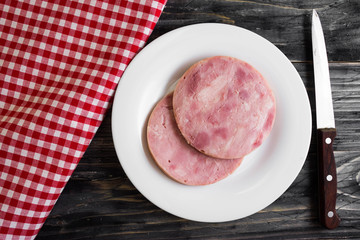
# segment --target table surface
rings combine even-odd
[[[339,227],[333,230],[324,229],[318,222],[317,207],[317,172],[315,131],[313,131],[309,153],[300,174],[286,192],[271,205],[255,214],[243,219],[222,223],[203,223],[191,221],[174,216],[158,208],[141,195],[127,177],[119,163],[113,144],[111,130],[111,111],[108,112],[101,126],[40,232],[37,239],[193,239],[272,239],[355,238],[360,239],[360,14],[360,0],[345,0],[333,1],[329,0],[309,1],[295,0],[291,1],[279,0],[169,0],[149,42],[165,33],[182,26],[196,23],[213,22],[232,24],[248,29],[266,38],[278,47],[291,61],[300,74],[309,95],[313,118],[313,129],[315,129],[314,92],[311,38],[311,17],[312,9],[316,9],[321,18],[327,45],[337,132],[337,136],[333,144],[337,166],[338,186],[336,209],[342,220]]]

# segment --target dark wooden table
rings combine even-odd
[[[194,23],[215,22],[237,25],[250,30],[264,37],[276,45],[292,62],[300,74],[307,89],[314,118],[315,110],[311,39],[311,12],[314,7],[321,17],[327,45],[336,121],[338,133],[334,146],[338,178],[337,210],[342,220],[340,226],[332,231],[319,226],[317,212],[316,182],[317,174],[315,131],[314,131],[307,159],[300,173],[289,189],[271,205],[259,212],[244,219],[223,223],[199,223],[176,217],[158,208],[141,195],[130,182],[120,165],[113,146],[110,123],[112,118],[110,110],[39,234],[37,239],[183,239],[307,239],[322,238],[326,239],[343,238],[360,239],[360,0],[341,0],[337,1],[325,0],[314,1],[256,0],[245,1],[237,0],[169,0],[159,21],[149,41],[176,28]],[[314,119],[312,128],[316,128]]]

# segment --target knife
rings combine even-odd
[[[340,219],[335,208],[336,204],[337,184],[336,167],[333,149],[333,143],[336,133],[332,99],[328,62],[323,32],[320,20],[317,12],[313,9],[312,20],[312,37],[313,59],[314,68],[315,88],[316,111],[318,156],[318,164],[319,172],[318,176],[319,212],[320,223],[329,229],[334,229],[339,225]]]

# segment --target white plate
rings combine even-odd
[[[172,31],[156,39],[143,49],[132,61],[124,73],[116,91],[112,114],[112,131],[115,148],[122,167],[134,186],[150,201],[167,212],[186,219],[205,222],[220,222],[238,219],[251,215],[266,207],[282,195],[295,179],[300,171],[307,156],[311,135],[311,112],[308,97],[301,78],[294,67],[284,54],[268,41],[256,34],[242,28],[230,25],[209,23],[186,26]],[[229,177],[212,185],[202,186],[188,186],[180,184],[167,177],[155,164],[149,153],[145,136],[148,117],[153,107],[166,93],[187,68],[199,60],[216,55],[233,56],[249,63],[259,70],[268,81],[274,92],[277,103],[276,120],[271,134],[261,146],[245,158],[241,166]]]

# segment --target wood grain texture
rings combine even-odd
[[[232,24],[246,28],[264,37],[276,45],[292,62],[300,74],[308,93],[312,109],[313,121],[313,136],[306,161],[299,175],[287,191],[271,205],[259,212],[244,219],[223,223],[202,223],[190,221],[176,217],[158,208],[142,196],[133,186],[120,166],[113,145],[110,126],[111,112],[109,111],[105,119],[36,239],[215,239],[336,239],[360,239],[360,13],[360,1],[352,0],[287,1],[283,0],[193,0],[169,0],[159,21],[151,37],[150,41],[169,31],[182,26],[203,22],[216,22]],[[342,220],[340,226],[333,230],[328,230],[319,225],[317,210],[317,177],[315,123],[315,106],[310,25],[311,21],[311,11],[315,7],[322,21],[327,45],[336,122],[337,134],[333,144],[337,171],[338,188],[336,209]]]

